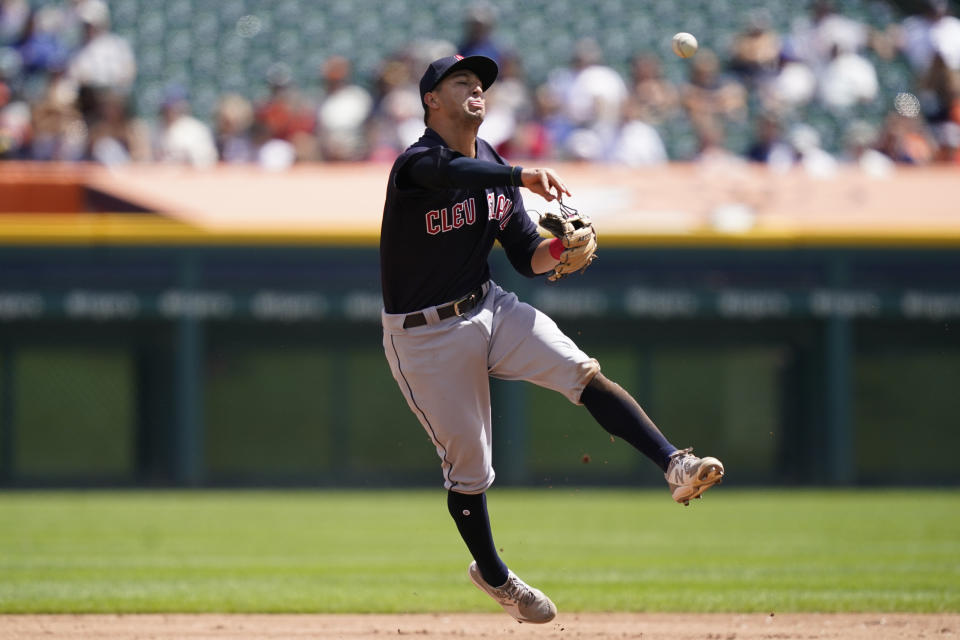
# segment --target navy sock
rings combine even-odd
[[[678,450],[665,437],[632,396],[621,387],[598,373],[583,391],[580,401],[603,428],[611,434],[625,440],[656,463],[665,473],[669,464],[669,455]]]
[[[508,579],[508,569],[498,556],[493,539],[487,510],[485,493],[475,494],[464,494],[448,490],[448,509],[456,524],[459,532],[473,557],[484,580],[489,584],[496,587],[503,585]]]

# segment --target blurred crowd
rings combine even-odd
[[[357,79],[348,57],[332,56],[322,64],[315,87],[299,87],[288,64],[273,63],[265,77],[250,80],[266,90],[257,101],[236,93],[222,95],[209,118],[193,115],[188,87],[172,84],[165,88],[157,113],[135,114],[136,55],[127,40],[111,30],[110,7],[102,0],[69,0],[36,8],[27,0],[0,0],[0,159],[96,162],[111,166],[142,162],[166,162],[206,167],[221,163],[247,163],[280,170],[299,162],[390,161],[424,131],[417,81],[429,60],[454,53],[487,55],[500,63],[500,77],[488,94],[487,116],[480,133],[508,158],[616,163],[631,166],[653,165],[676,159],[668,153],[671,131],[686,130],[694,142],[688,159],[750,161],[780,167],[802,165],[813,171],[829,171],[835,164],[849,162],[880,172],[895,164],[960,163],[960,20],[951,14],[947,0],[923,0],[921,11],[879,30],[842,14],[830,0],[814,0],[785,33],[777,30],[763,9],[750,12],[725,51],[704,45],[685,65],[686,77],[675,83],[663,71],[663,52],[637,52],[624,75],[604,59],[602,47],[589,37],[571,44],[571,54],[536,85],[526,79],[522,56],[499,43],[497,10],[486,4],[465,5],[461,41],[418,42],[384,59],[373,78]],[[912,83],[892,100],[882,97],[875,60],[907,62]],[[845,123],[841,141],[827,140],[803,118],[812,107]],[[747,147],[731,150],[727,133],[733,128],[749,131]]]

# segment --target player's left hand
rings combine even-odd
[[[571,194],[556,172],[552,169],[548,168],[538,168],[532,169],[524,168],[521,174],[521,179],[523,186],[545,199],[549,202],[560,198],[564,195],[570,196]]]
[[[560,256],[560,261],[547,278],[551,281],[556,281],[567,275],[586,269],[596,257],[597,239],[596,232],[589,217],[581,214],[575,209],[565,205],[561,201],[559,213],[547,212],[540,216],[539,225],[561,240],[564,250]]]

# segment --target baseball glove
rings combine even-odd
[[[549,212],[540,215],[539,225],[561,240],[564,250],[560,257],[560,261],[547,278],[551,281],[555,281],[575,272],[585,270],[596,257],[595,253],[597,247],[596,232],[589,217],[581,214],[575,209],[560,202],[560,213]]]

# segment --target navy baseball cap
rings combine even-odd
[[[477,55],[471,56],[453,55],[436,60],[428,66],[419,83],[422,104],[426,93],[432,91],[445,77],[458,70],[465,69],[472,71],[477,74],[485,91],[493,84],[497,77],[499,71],[497,63],[492,59],[485,56]]]

